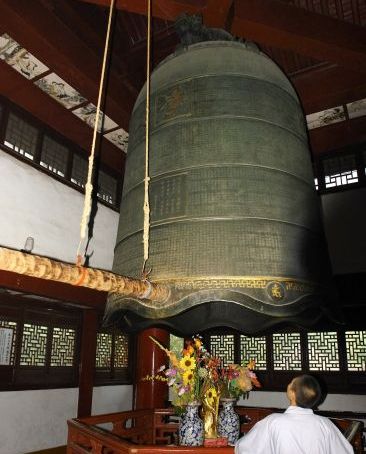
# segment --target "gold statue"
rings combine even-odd
[[[218,411],[219,407],[220,393],[214,387],[210,387],[204,395],[202,403],[202,418],[204,422],[204,429],[205,433],[204,435],[205,439],[210,438],[217,438],[217,433]]]

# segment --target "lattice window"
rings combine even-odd
[[[48,327],[40,325],[32,324],[26,324],[25,322],[23,330],[22,345],[21,350],[20,365],[33,366],[45,366],[46,349],[48,332]]]
[[[318,178],[314,178],[314,184],[317,191],[319,189]]]
[[[118,334],[120,335],[115,335],[115,339],[114,362],[114,367],[117,368],[127,368],[128,366],[128,347],[129,343],[128,340],[128,336],[126,335]]]
[[[33,160],[36,149],[38,134],[38,130],[22,119],[16,115],[10,112],[8,119],[5,136],[4,144],[8,147],[12,149],[22,155],[32,160]]]
[[[67,165],[69,151],[68,148],[62,145],[46,135],[43,140],[42,150],[41,155],[40,165],[55,173],[60,176],[65,176]]]
[[[316,371],[339,371],[339,364],[338,341],[336,332],[313,332],[307,334],[308,340],[309,370]]]
[[[345,333],[347,356],[348,371],[366,371],[366,331],[347,331]]]
[[[54,327],[53,330],[52,339],[51,366],[73,366],[74,355],[75,349],[75,341],[76,333],[74,329],[66,328],[62,328]]]
[[[267,360],[266,353],[266,337],[247,337],[241,334],[240,339],[240,355],[241,361],[245,363],[252,359],[255,360],[256,366],[256,370],[266,370],[267,366],[266,361]]]
[[[301,357],[301,350],[300,333],[280,333],[278,334],[273,334],[273,354],[274,370],[302,370]]]
[[[323,165],[325,177],[325,187],[329,188],[342,186],[358,182],[358,174],[356,161],[354,155],[348,155],[346,156],[340,156],[329,158],[323,160]]]
[[[210,335],[210,346],[211,354],[218,357],[222,359],[222,366],[226,367],[227,365],[235,362],[235,350],[234,335]]]
[[[98,180],[98,197],[110,204],[113,205],[116,203],[117,181],[116,179],[100,170]]]
[[[71,181],[75,184],[83,188],[84,188],[87,179],[88,165],[87,160],[83,158],[76,154],[74,154],[73,158],[73,162],[71,176]]]
[[[348,171],[335,174],[329,176],[325,176],[325,184],[326,188],[336,187],[354,183],[358,182],[358,172],[355,168],[355,170]]]
[[[96,368],[111,368],[112,341],[112,334],[104,333],[98,333],[97,336],[96,360]]]
[[[17,332],[17,322],[1,319],[0,322],[0,328],[4,328],[8,330],[12,330],[12,333],[8,332],[8,333],[13,334],[8,337],[7,335],[6,338],[11,338],[10,355],[9,361],[4,358],[2,362],[0,357],[0,365],[14,365],[15,359],[15,347]],[[5,349],[6,345],[1,346]],[[4,343],[6,342],[4,338]]]

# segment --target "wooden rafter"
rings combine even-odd
[[[184,12],[188,14],[194,14],[201,13],[204,8],[206,7],[209,0],[160,0],[154,2],[152,10],[153,16],[161,19],[173,21],[180,14]],[[147,0],[116,0],[116,8],[137,14],[146,15],[147,9]],[[106,7],[110,5],[110,0],[79,0],[87,3],[91,3]]]
[[[318,155],[335,150],[339,150],[346,147],[360,143],[366,143],[366,117],[362,117],[356,118],[351,120],[333,124],[325,127],[314,129],[309,132],[309,136],[311,148],[314,155]]]
[[[89,152],[92,138],[92,129],[81,120],[41,90],[30,81],[25,78],[4,62],[0,60],[0,93],[15,104],[21,107],[49,126],[74,143],[78,145],[87,152]],[[125,154],[106,139],[102,139],[101,144],[101,161],[111,168],[120,173],[124,172]]]
[[[229,13],[234,3],[234,0],[207,0],[207,5],[202,11],[204,23],[208,26],[226,29],[228,27],[228,23]]]
[[[319,60],[333,62],[343,66],[350,66],[354,69],[366,73],[366,30],[362,27],[324,15],[286,4],[277,0],[235,0],[231,31],[235,35],[273,46],[292,50],[300,54],[312,57]],[[223,25],[226,21],[231,2],[227,1],[217,2],[213,0],[199,1],[179,0],[160,0],[154,4],[153,15],[162,19],[173,20],[181,13],[201,13],[208,16],[208,25]],[[131,12],[142,14],[146,14],[146,0],[120,0],[116,2],[118,8]],[[109,5],[109,0],[80,0],[104,6]],[[221,6],[218,12],[218,19],[213,19],[213,10],[210,5],[218,6],[220,2]]]
[[[0,29],[8,34],[26,48],[90,101],[96,104],[101,66],[101,55],[98,55],[80,39],[77,33],[72,30],[38,0],[18,0],[14,2],[10,0],[2,0],[0,4]],[[127,128],[136,93],[130,93],[130,87],[125,86],[113,72],[109,75],[108,90],[104,109],[109,116],[122,127]]]
[[[336,65],[324,65],[292,76],[291,80],[302,102],[303,107],[306,114],[312,113],[358,100],[366,97],[366,80],[364,74],[354,71],[345,69]]]
[[[235,0],[235,9],[231,32],[235,35],[242,36],[264,44],[282,48],[290,49],[300,54],[309,56],[320,60],[333,62],[359,71],[366,72],[366,30],[362,27],[286,4],[277,0]]]

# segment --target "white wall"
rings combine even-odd
[[[80,223],[84,199],[82,194],[0,150],[0,203],[1,211],[0,234],[0,245],[20,250],[24,245],[26,237],[33,236],[35,244],[33,253],[47,256],[74,263],[80,234]],[[89,252],[95,251],[90,260],[90,266],[105,269],[112,269],[113,252],[118,226],[118,213],[98,203],[98,210],[96,214],[93,239],[90,244]]]
[[[67,441],[67,419],[76,417],[78,394],[78,389],[70,388],[66,389],[42,390],[10,392],[0,392],[0,454],[20,454],[65,445]],[[93,400],[93,414],[98,414],[128,410],[132,409],[132,386],[94,387]]]
[[[43,173],[0,150],[0,207],[1,211],[0,232],[0,245],[21,250],[28,235],[34,237],[35,245],[32,253],[47,256],[74,263],[79,239],[79,228],[83,205],[83,195]],[[76,416],[78,396],[78,390],[74,388],[66,389],[40,390],[13,392],[0,392],[0,454],[18,454],[65,445],[67,440],[67,429],[66,420]],[[90,266],[105,269],[112,269],[113,253],[118,224],[118,213],[98,203],[98,211],[95,219],[94,234],[89,251],[95,251],[90,260]],[[93,395],[93,414],[130,410],[132,406],[132,386],[95,387]]]
[[[366,412],[366,395],[338,394],[328,394],[324,402],[319,408],[320,410],[329,411],[341,411]],[[287,408],[288,402],[285,392],[253,391],[249,394],[249,398],[244,400],[242,398],[239,403],[243,405],[259,407],[264,407]]]

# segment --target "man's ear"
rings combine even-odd
[[[296,397],[295,392],[292,387],[292,383],[290,383],[287,388],[287,394],[288,400],[289,400],[291,405],[296,405]]]

